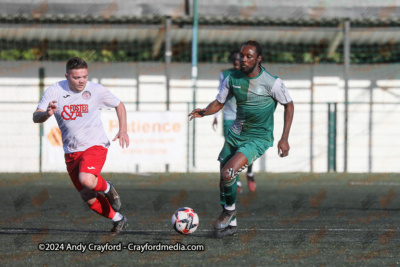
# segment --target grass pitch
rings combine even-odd
[[[292,173],[282,174],[256,173],[257,193],[250,193],[242,176],[243,193],[237,195],[237,203],[239,235],[216,240],[212,235],[212,224],[221,211],[219,203],[218,173],[195,173],[187,174],[173,173],[133,175],[110,173],[102,176],[112,180],[122,199],[122,212],[129,219],[129,226],[123,234],[113,237],[107,234],[112,226],[111,222],[88,209],[79,196],[66,174],[0,174],[0,235],[2,241],[0,245],[0,266],[127,266],[142,265],[193,266],[261,266],[272,265],[355,266],[400,265],[399,223],[399,174],[326,174]],[[206,251],[147,251],[142,253],[128,250],[101,253],[96,251],[39,251],[38,244],[51,242],[69,244],[133,244],[203,244]],[[200,226],[194,234],[186,236],[175,233],[172,228],[170,218],[176,209],[185,206],[191,207],[199,214]]]

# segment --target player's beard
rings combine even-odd
[[[256,66],[256,64],[255,64],[251,67],[249,66],[247,70],[244,70],[242,66],[240,67],[242,68],[240,68],[243,73],[247,75],[253,72]]]

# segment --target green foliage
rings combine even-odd
[[[153,54],[153,43],[119,43],[115,41],[110,43],[36,43],[32,44],[22,43],[8,43],[2,46],[0,50],[0,60],[10,60],[8,61],[24,60],[65,61],[72,57],[78,56],[92,62],[152,62],[156,61],[161,62],[165,61],[163,52]],[[337,50],[331,58],[327,58],[326,52],[328,44],[308,45],[303,45],[263,44],[263,61],[270,63],[288,63],[286,64],[312,63],[317,60],[320,63],[343,63],[343,47],[339,46]],[[392,63],[400,61],[399,47],[395,43],[391,43],[383,46],[352,46],[350,56],[352,64],[361,64]],[[199,44],[198,55],[198,62],[229,63],[229,57],[231,52],[238,49],[240,44],[229,43],[229,44],[220,43],[216,44]],[[172,46],[172,62],[191,62],[191,43],[180,42]],[[164,46],[161,46],[160,51],[164,50]]]

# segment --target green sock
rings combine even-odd
[[[237,187],[237,183],[236,178],[229,181],[227,182],[223,181],[223,187],[225,195],[226,205],[230,206],[234,204],[235,204],[236,200]]]
[[[252,173],[252,169],[253,165],[251,164],[248,168],[247,173]]]
[[[220,182],[220,204],[223,206],[225,206],[226,202],[226,196],[225,198],[224,188],[222,182]]]

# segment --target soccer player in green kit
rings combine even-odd
[[[223,110],[223,131],[225,139],[227,138],[229,130],[231,126],[236,118],[236,113],[237,109],[235,96],[230,99],[230,100],[225,103]],[[221,90],[225,78],[234,72],[240,69],[240,50],[236,50],[231,53],[230,57],[233,67],[225,70],[220,73],[219,82],[219,86],[218,90]],[[246,177],[247,177],[249,191],[254,192],[256,189],[256,184],[252,170],[253,165],[249,165],[247,171]],[[237,194],[242,192],[241,184],[240,179],[239,181],[240,176],[238,174],[237,179]],[[214,114],[214,120],[212,124],[214,131],[218,124],[217,116],[218,118],[218,112]]]
[[[204,109],[195,109],[189,115],[190,120],[208,115],[214,114],[223,108],[224,104],[234,95],[237,102],[237,116],[229,131],[227,138],[218,158],[221,164],[220,173],[221,184],[220,191],[220,199],[223,210],[214,225],[216,237],[223,237],[233,235],[238,232],[237,228],[236,209],[235,205],[236,199],[236,178],[240,172],[250,165],[266,151],[273,143],[274,112],[278,102],[284,106],[284,124],[282,136],[277,146],[279,157],[287,157],[290,148],[288,140],[294,112],[293,102],[286,88],[281,79],[268,73],[261,65],[262,55],[262,47],[255,41],[248,41],[242,45],[240,52],[241,68],[227,77],[224,82],[220,91],[215,100]]]

